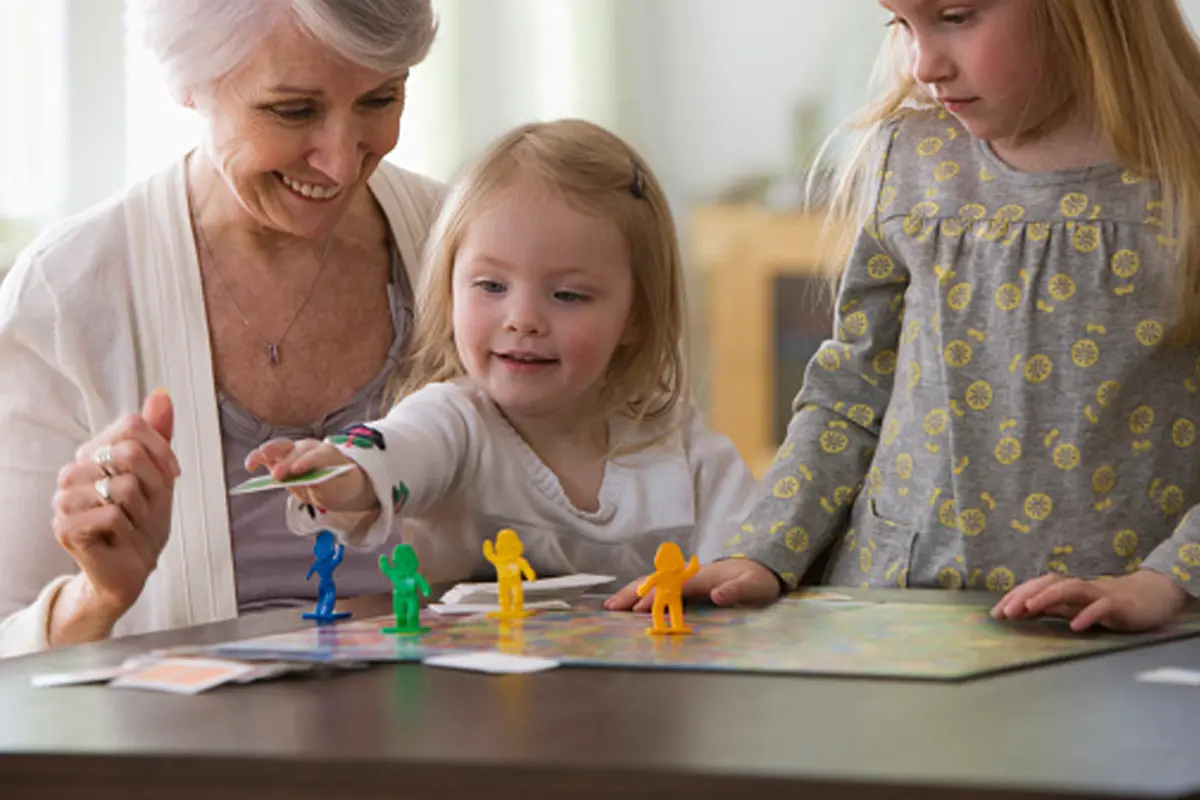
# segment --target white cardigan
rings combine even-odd
[[[74,458],[78,447],[120,416],[139,410],[146,396],[157,387],[167,388],[175,404],[174,448],[183,471],[176,485],[170,538],[140,598],[118,623],[113,635],[149,632],[228,619],[238,615],[216,394],[202,286],[187,205],[184,160],[42,236],[24,252],[0,288],[0,510],[0,657],[46,649],[49,611],[58,592],[78,567],[53,537],[51,506],[59,470]],[[442,184],[384,163],[373,174],[368,186],[387,217],[397,246],[412,279],[421,263],[421,251],[444,191]]]

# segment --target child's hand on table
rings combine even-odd
[[[1097,624],[1116,631],[1139,631],[1157,628],[1172,620],[1186,605],[1189,595],[1166,576],[1153,570],[1140,569],[1129,575],[1103,580],[1084,580],[1051,573],[1025,582],[1005,594],[990,612],[995,619],[1027,619],[1043,616],[1060,617],[1069,620],[1073,631],[1083,631]]]
[[[704,565],[696,575],[684,584],[682,595],[685,600],[707,598],[717,606],[726,607],[737,605],[767,605],[780,596],[783,587],[775,573],[758,562],[743,558],[728,558]],[[644,581],[644,577],[632,581],[605,601],[605,609],[616,611],[647,611],[651,608],[654,592],[650,592],[640,599],[637,594],[638,586]]]
[[[315,485],[289,487],[288,491],[300,502],[325,510],[339,512],[363,512],[379,509],[379,501],[364,471],[334,445],[311,439],[295,441],[284,439],[274,439],[262,445],[247,456],[245,463],[246,470],[252,472],[265,466],[276,481],[299,475],[320,467],[336,467],[348,464],[353,465],[354,469]]]

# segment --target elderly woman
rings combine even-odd
[[[281,495],[270,493],[229,499],[227,488],[244,477],[243,458],[270,437],[321,437],[357,419],[377,416],[412,321],[412,273],[441,195],[441,185],[381,162],[397,141],[409,70],[425,56],[436,31],[429,0],[137,0],[134,10],[177,98],[205,122],[204,144],[166,170],[42,237],[25,252],[0,291],[0,504],[0,655],[229,618],[244,610],[316,596],[305,580],[312,544],[285,531]],[[385,590],[387,585],[370,558],[347,559],[337,574],[343,595]]]

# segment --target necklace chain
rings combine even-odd
[[[207,258],[214,276],[247,329],[267,348],[269,362],[273,367],[280,362],[280,348],[284,340],[313,296],[319,279],[327,263],[333,239],[331,235],[320,257],[317,270],[306,294],[282,332],[274,341],[267,339],[251,322],[240,306],[221,274],[203,231],[199,225],[193,208],[189,208],[192,225],[202,252]]]

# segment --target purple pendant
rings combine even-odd
[[[270,363],[274,365],[278,364],[279,360],[277,345],[273,344],[268,345]]]

